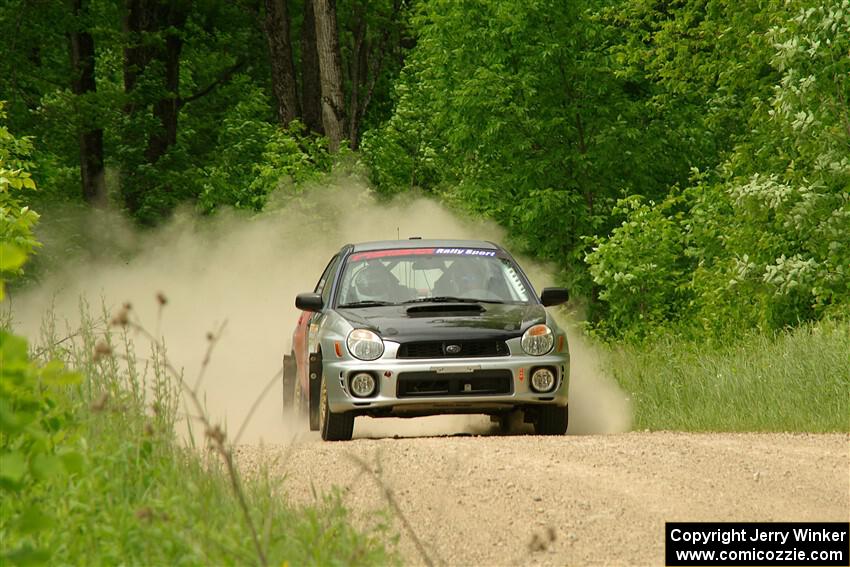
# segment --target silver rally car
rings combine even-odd
[[[504,426],[521,412],[539,435],[564,435],[568,422],[569,356],[566,335],[544,308],[565,302],[569,298],[566,288],[545,288],[539,297],[514,259],[498,245],[485,241],[411,239],[347,244],[331,259],[312,293],[299,293],[294,303],[302,312],[293,336],[292,352],[283,358],[283,404],[307,416],[311,430],[320,430],[324,440],[350,440],[356,416],[387,417],[413,417],[448,413],[487,414]]]

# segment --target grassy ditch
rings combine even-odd
[[[838,320],[810,324],[772,336],[752,333],[742,337],[732,345],[716,346],[681,339],[667,338],[643,345],[621,345],[611,350],[608,362],[611,372],[634,401],[636,429],[699,431],[777,431],[810,432],[850,431],[850,323]]]
[[[279,481],[262,472],[250,478],[240,477],[225,433],[211,424],[208,416],[193,416],[204,447],[187,448],[175,435],[175,426],[184,407],[180,397],[190,394],[172,374],[162,344],[151,342],[149,356],[138,359],[136,343],[148,343],[133,323],[131,311],[125,310],[110,325],[86,317],[79,334],[66,340],[57,336],[48,321],[42,347],[28,348],[24,339],[0,330],[0,549],[1,564],[258,565],[381,565],[398,562],[396,556],[383,545],[390,535],[380,528],[364,535],[353,528],[338,496],[329,497],[308,507],[295,507],[280,498]]]

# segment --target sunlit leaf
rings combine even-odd
[[[3,553],[0,558],[4,559],[0,563],[4,564],[17,565],[25,567],[33,565],[42,565],[50,559],[50,555],[47,551],[38,549],[33,547],[28,543],[22,545],[16,549],[8,552]]]
[[[78,474],[83,472],[86,463],[85,458],[80,452],[75,451],[71,451],[59,455],[65,468],[69,473]]]
[[[8,243],[2,242],[0,245],[0,271],[11,271],[16,270],[21,267],[26,260],[26,253],[20,248]]]
[[[32,459],[30,468],[34,477],[40,480],[45,480],[64,475],[66,472],[62,459],[56,455],[48,454],[37,454]]]
[[[19,452],[12,452],[10,453],[0,454],[0,478],[5,479],[15,484],[19,483],[24,476],[27,470],[27,461],[25,456]]]
[[[33,533],[53,527],[55,523],[54,519],[50,516],[44,513],[41,509],[36,506],[28,506],[17,520],[17,526],[20,531],[25,534]]]
[[[41,378],[46,383],[56,385],[61,385],[76,384],[82,382],[83,376],[77,372],[71,372],[65,369],[64,365],[59,361],[54,360],[46,364],[41,370]]]

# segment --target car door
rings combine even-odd
[[[293,338],[293,350],[295,354],[297,367],[297,377],[301,385],[302,392],[309,392],[309,349],[311,325],[314,325],[322,314],[314,312],[301,311]],[[314,293],[322,294],[326,307],[328,305],[335,272],[338,263],[339,255],[335,255],[330,261],[323,272],[314,289]]]

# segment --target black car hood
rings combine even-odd
[[[372,329],[383,338],[401,343],[413,341],[479,339],[506,339],[519,336],[530,326],[545,322],[547,313],[541,304],[468,304],[426,303],[373,307],[336,309],[338,313],[356,327]]]

